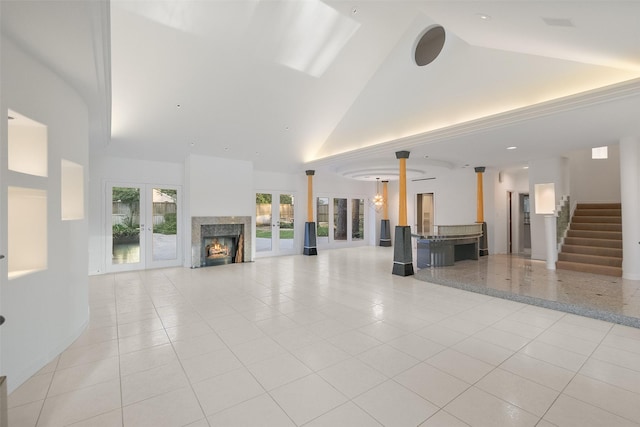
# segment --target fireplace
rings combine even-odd
[[[192,217],[192,268],[221,265],[251,261],[252,244],[251,217]]]

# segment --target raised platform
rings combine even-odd
[[[459,289],[547,308],[625,325],[640,328],[640,306],[633,297],[640,289],[640,281],[631,280],[582,272],[563,270],[547,270],[545,261],[535,260],[515,255],[490,255],[475,261],[461,261],[450,267],[420,269],[415,274],[416,279]]]
[[[478,261],[480,253],[480,238],[483,234],[482,229],[482,224],[471,224],[467,225],[457,225],[435,226],[436,234],[427,236],[417,236],[417,268],[452,266],[457,261],[470,259]]]

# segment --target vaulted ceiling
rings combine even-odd
[[[111,77],[95,87],[110,92],[111,136],[97,148],[116,156],[175,161],[194,153],[252,161],[256,169],[293,172],[314,168],[370,180],[394,161],[393,151],[411,149],[411,161],[417,168],[483,166],[505,168],[536,158],[559,155],[569,150],[614,143],[622,137],[640,133],[640,1],[420,1],[240,0],[218,1],[128,1],[112,0],[108,14],[95,6],[85,27],[96,41],[107,23],[111,39],[81,47],[87,40],[69,33],[72,21],[83,22],[78,2],[24,2],[43,12],[26,14],[24,5],[2,3],[2,31],[59,68],[72,68],[66,73],[79,73],[71,56],[88,49],[111,64],[106,71],[86,70],[89,75]],[[446,38],[442,53],[428,66],[417,67],[412,53],[421,34],[437,24],[445,28]],[[20,30],[20,19],[27,19],[35,35]],[[103,107],[93,109],[104,116],[109,100],[93,99]],[[65,48],[47,48],[54,38],[65,43]],[[50,33],[32,21],[35,14],[45,28],[53,26]]]

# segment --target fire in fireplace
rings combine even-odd
[[[240,263],[244,262],[244,248],[243,225],[232,224],[234,225],[207,225],[202,227],[201,254],[200,267],[221,265],[233,263]]]
[[[202,246],[204,251],[204,266],[222,265],[236,262],[237,255],[238,240],[242,237],[230,236],[218,236],[214,237],[207,237],[203,238]]]
[[[207,258],[221,258],[230,256],[231,252],[231,249],[234,245],[233,238],[226,238],[214,238],[211,244],[205,245],[206,255]],[[229,239],[232,242],[228,242]]]

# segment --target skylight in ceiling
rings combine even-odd
[[[274,60],[283,65],[316,77],[321,77],[358,29],[360,24],[356,21],[342,14],[319,0],[307,1],[284,2],[280,3],[282,9],[278,15],[280,21],[272,27],[279,33],[272,36],[277,43],[275,45]]]

